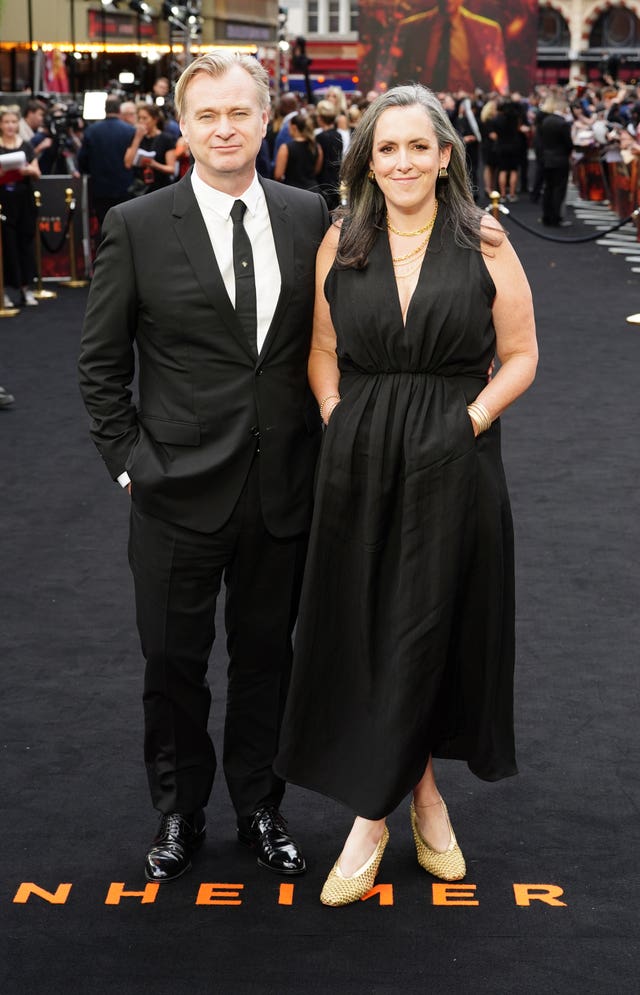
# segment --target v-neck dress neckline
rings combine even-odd
[[[426,264],[434,238],[439,231],[443,211],[440,205],[436,217],[423,258],[418,271],[418,277],[414,288],[411,294],[407,305],[406,312],[403,313],[398,284],[394,268],[390,242],[386,230],[380,236],[384,238],[386,249],[386,254],[388,258],[388,264],[391,270],[392,278],[395,289],[395,297],[400,316],[403,329],[406,331],[416,295],[420,287],[423,277]]]

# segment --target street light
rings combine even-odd
[[[288,17],[288,8],[284,7],[278,7],[278,33],[275,56],[275,74],[276,92],[280,94],[282,86],[282,58],[288,51],[290,46],[286,39],[285,33]]]
[[[184,66],[188,65],[192,61],[191,48],[192,43],[202,34],[202,27],[201,0],[190,0],[186,3],[176,3],[172,0],[163,0],[162,7],[162,17],[169,22],[170,45],[173,49],[172,32],[173,27],[182,34],[182,38],[184,50]],[[172,76],[173,74],[173,62],[172,64]]]
[[[144,2],[144,0],[129,0],[129,8],[138,15],[139,19],[145,23],[151,23],[152,17],[151,19],[152,10],[148,3]]]
[[[309,75],[309,71],[313,60],[306,54],[306,39],[300,36],[295,39],[292,56],[292,66],[295,71],[303,74],[304,78],[307,98],[308,103],[313,103],[313,95]]]

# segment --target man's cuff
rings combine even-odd
[[[127,472],[125,471],[117,477],[117,482],[120,484],[122,488],[126,488],[131,482],[130,478]]]

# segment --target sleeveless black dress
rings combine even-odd
[[[331,270],[324,286],[336,332],[342,402],[334,409],[324,436],[317,481],[316,501],[296,637],[293,672],[275,770],[286,779],[346,803],[359,815],[375,820],[389,814],[421,777],[429,754],[464,759],[475,774],[490,781],[516,773],[513,730],[514,599],[512,522],[500,453],[500,423],[475,439],[466,407],[482,390],[496,345],[491,309],[496,290],[480,252],[456,247],[442,205],[404,326],[387,234],[380,232],[365,270]]]

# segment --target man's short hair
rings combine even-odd
[[[23,116],[38,111],[46,111],[46,105],[41,101],[33,99],[29,99],[24,106]]]
[[[262,110],[267,110],[270,104],[269,81],[268,73],[260,63],[253,57],[243,53],[218,50],[200,56],[192,62],[182,73],[175,87],[175,106],[179,117],[184,117],[186,110],[186,91],[190,83],[197,74],[204,73],[214,78],[218,78],[231,70],[234,66],[238,65],[246,71],[252,78],[255,84],[259,103]]]
[[[121,103],[121,99],[117,96],[111,95],[106,98],[105,104],[105,114],[118,114],[120,111]]]

